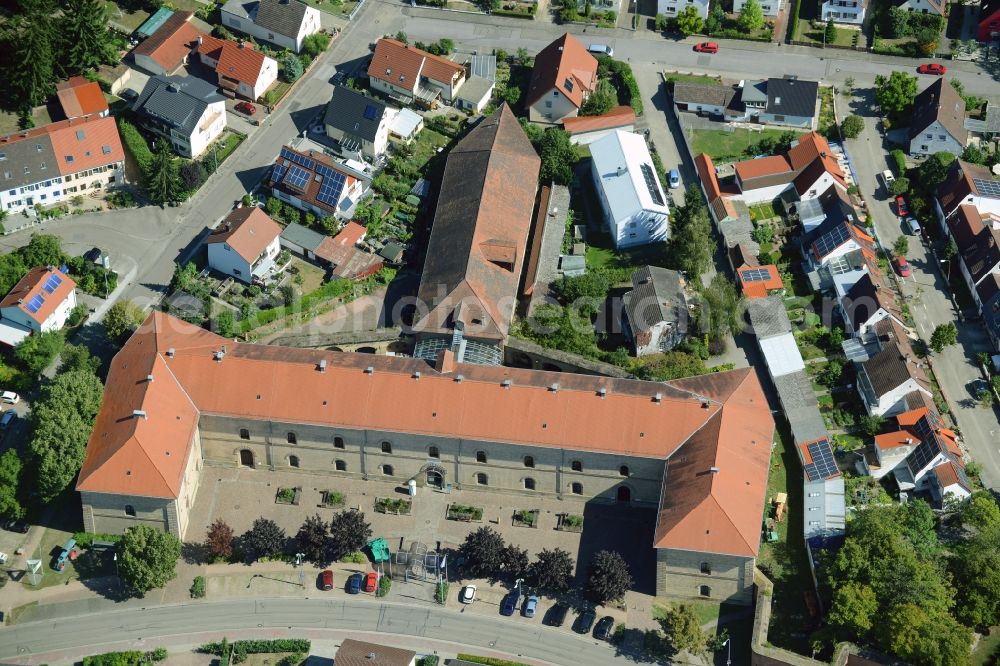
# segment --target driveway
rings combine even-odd
[[[995,408],[981,408],[972,401],[968,386],[981,378],[976,359],[977,352],[990,350],[988,337],[980,322],[961,320],[952,305],[944,276],[926,247],[916,236],[909,235],[909,252],[906,258],[913,268],[911,277],[900,280],[904,301],[909,305],[917,332],[924,341],[929,340],[935,327],[943,323],[954,322],[959,330],[959,343],[930,358],[930,363],[960,431],[964,444],[974,459],[984,466],[981,479],[988,488],[1000,487],[1000,450],[997,446],[999,427]],[[889,158],[876,126],[877,118],[867,115],[865,119],[865,130],[859,137],[846,143],[859,179],[858,186],[869,205],[878,238],[884,248],[890,248],[904,232],[899,218],[890,206],[889,197],[878,175],[889,166]],[[852,103],[854,113],[871,114],[864,99],[855,98]]]

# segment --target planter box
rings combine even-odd
[[[512,522],[514,526],[521,526],[531,528],[537,528],[538,524],[539,510],[520,510],[514,512]]]
[[[574,532],[578,533],[583,531],[583,518],[584,517],[572,514],[559,514],[556,529],[561,531]]]
[[[412,504],[411,500],[406,499],[384,498],[376,498],[374,508],[376,512],[394,515],[410,515]]]
[[[481,522],[483,515],[483,508],[453,504],[448,507],[447,514],[447,519],[465,522]]]
[[[317,505],[321,508],[337,508],[342,507],[346,504],[346,499],[343,494],[336,491],[328,490],[324,490],[322,493],[322,500],[320,505]]]
[[[279,488],[276,494],[275,500],[276,504],[297,505],[299,504],[301,493],[301,488]]]

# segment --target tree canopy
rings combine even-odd
[[[740,26],[745,30],[752,32],[761,29],[764,24],[764,15],[761,6],[757,0],[746,0],[740,13],[738,21]]]
[[[685,35],[691,35],[701,32],[704,22],[699,13],[697,8],[693,5],[687,5],[677,16],[676,22],[678,30]]]
[[[168,141],[160,139],[158,148],[153,154],[148,171],[145,175],[145,186],[150,199],[154,203],[162,205],[176,202],[181,200],[183,193],[183,185],[177,160],[171,149]]]
[[[670,267],[686,272],[690,279],[697,280],[700,276],[710,266],[715,246],[712,236],[711,220],[702,193],[696,184],[686,189],[684,205],[675,208],[672,224],[672,236],[669,242]]]
[[[31,375],[37,376],[59,356],[65,345],[65,332],[61,330],[53,330],[41,333],[37,333],[26,338],[17,345],[14,352],[15,356]]]
[[[240,544],[247,558],[256,560],[265,557],[269,557],[283,553],[286,542],[286,533],[273,520],[262,518],[257,518],[250,529],[240,537]]]
[[[917,169],[917,176],[920,183],[924,187],[933,192],[946,179],[949,169],[956,157],[952,154],[945,151],[941,151],[934,154],[927,158]]]
[[[574,573],[574,560],[569,552],[560,548],[541,550],[528,568],[528,577],[539,589],[551,592],[560,592],[568,589],[572,581]]]
[[[206,535],[205,547],[208,555],[212,560],[223,559],[227,559],[233,554],[234,536],[234,531],[226,522],[221,519],[216,519],[207,530]]]
[[[588,568],[588,577],[587,594],[595,601],[602,604],[611,601],[616,601],[622,598],[627,590],[631,588],[633,581],[628,565],[617,551],[602,550],[595,553]]]
[[[306,559],[319,563],[325,559],[327,552],[329,530],[327,524],[317,513],[313,517],[307,517],[298,531],[296,537],[296,544],[299,551],[303,553]]]
[[[847,116],[841,124],[841,132],[846,139],[853,139],[858,137],[864,129],[865,126],[864,119],[860,116],[854,114]]]
[[[883,112],[892,115],[905,115],[912,107],[917,91],[917,77],[902,71],[893,71],[888,78],[881,74],[875,77],[875,97]]]
[[[553,127],[545,130],[541,135],[536,146],[541,158],[541,165],[539,177],[542,182],[553,181],[558,184],[567,185],[573,180],[573,167],[579,159],[579,152],[577,147],[570,142],[569,134],[560,128]]]
[[[691,604],[670,604],[664,611],[658,621],[671,648],[678,652],[684,651],[694,655],[702,654],[706,648],[708,637],[701,627],[701,621]]]
[[[120,343],[129,337],[142,323],[144,316],[143,310],[136,304],[130,300],[117,301],[110,307],[104,316],[103,323],[108,337],[113,341]]]
[[[506,544],[504,538],[495,530],[488,526],[483,526],[468,534],[459,549],[460,556],[464,557],[466,571],[476,577],[488,578],[496,576],[503,566]]]
[[[21,477],[23,469],[23,465],[17,450],[12,448],[7,450],[0,458],[0,515],[9,516],[20,519],[26,513],[20,497],[21,485]]]
[[[609,112],[617,103],[617,92],[609,81],[603,79],[598,81],[597,87],[586,99],[580,110],[580,115],[587,116],[602,115]]]
[[[945,347],[956,344],[958,339],[958,332],[954,322],[947,322],[944,324],[940,324],[933,330],[930,342],[930,347],[937,353],[941,353]]]
[[[118,556],[119,574],[125,586],[141,596],[151,589],[162,587],[176,576],[176,563],[181,553],[181,543],[173,534],[146,525],[137,525],[127,529],[118,545]]]
[[[333,559],[339,559],[349,554],[360,550],[365,546],[372,535],[370,524],[366,521],[364,513],[353,509],[349,509],[333,514],[329,526],[330,539],[329,537],[330,554]]]

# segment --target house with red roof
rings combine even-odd
[[[801,202],[816,199],[827,200],[837,195],[830,188],[837,188],[845,192],[848,188],[845,176],[825,138],[817,132],[810,132],[796,139],[785,154],[766,157],[735,163],[736,181],[743,201],[749,205],[762,202],[770,202],[786,192],[793,191]]]
[[[316,249],[315,254],[318,259],[324,261],[330,266],[333,276],[344,279],[359,280],[377,273],[383,266],[382,260],[375,254],[359,247],[367,234],[367,228],[354,221],[349,222],[333,237],[325,236]]]
[[[597,87],[597,61],[580,41],[567,32],[539,52],[536,57],[524,103],[529,111],[529,118],[532,122],[554,124],[561,122],[564,118],[578,116],[580,109],[587,98]]]
[[[563,129],[569,134],[571,143],[581,145],[588,145],[604,137],[617,130],[632,133],[635,128],[636,114],[630,106],[616,106],[605,114],[594,116],[569,116],[562,119]]]
[[[278,74],[278,65],[277,61],[254,49],[252,44],[242,40],[238,42],[215,38],[208,34],[198,38],[197,50],[202,64],[214,69],[217,75],[219,87],[233,95],[254,101],[260,99],[269,88],[276,82]]]
[[[980,10],[977,31],[977,40],[980,42],[988,42],[996,40],[1000,35],[1000,0],[980,0]]]
[[[434,108],[439,98],[448,103],[453,101],[466,79],[465,66],[393,39],[382,38],[377,43],[367,72],[371,87],[403,103],[415,103],[428,108]]]
[[[137,66],[155,75],[171,75],[188,62],[189,57],[198,44],[198,38],[207,36],[190,21],[194,13],[187,11],[176,11],[151,35],[137,45],[131,52],[132,58]]]
[[[43,333],[62,329],[70,313],[77,304],[75,291],[76,283],[61,269],[50,267],[34,267],[22,278],[0,302],[0,343],[10,346],[15,346],[34,333]]]
[[[735,269],[742,292],[747,299],[754,299],[765,298],[770,295],[784,292],[784,285],[776,266],[772,264],[768,265],[757,265],[755,261],[753,265],[745,265]]]
[[[247,283],[263,279],[272,269],[280,250],[279,238],[282,228],[259,207],[241,207],[232,211],[205,240],[208,258],[208,265],[213,269]]]
[[[109,107],[99,84],[80,76],[76,76],[56,84],[57,97],[63,112],[68,119],[91,115],[104,116],[109,115]]]
[[[300,151],[285,145],[281,150],[264,182],[275,197],[302,210],[320,217],[337,216],[343,218],[350,214],[363,193],[363,180],[323,153],[312,149]]]

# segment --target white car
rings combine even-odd
[[[9,559],[9,558],[8,554],[1,552],[0,553],[0,566],[5,565],[6,565]]]
[[[920,235],[921,229],[919,222],[913,217],[906,218],[906,224],[912,234],[916,235]]]
[[[17,393],[10,391],[2,391],[0,394],[0,402],[8,404],[16,404],[20,401],[20,397]]]
[[[882,172],[882,176],[887,190],[894,183],[895,179],[891,171],[887,169]]]
[[[460,602],[466,604],[470,604],[474,601],[477,589],[476,585],[466,585],[462,590],[460,594]]]

